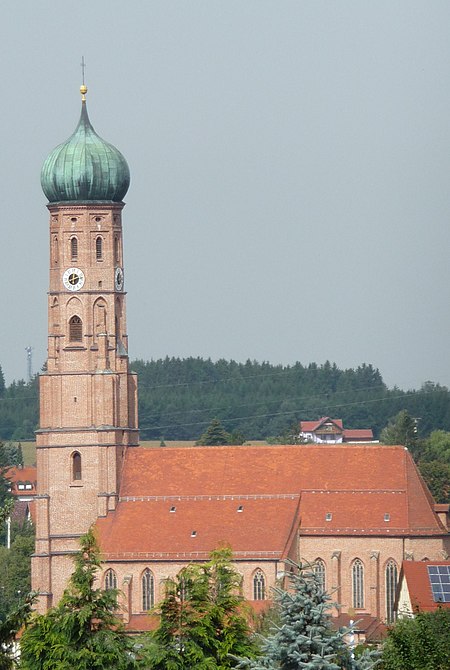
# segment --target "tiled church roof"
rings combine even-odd
[[[176,558],[203,558],[222,541],[229,543],[237,556],[282,558],[288,552],[295,531],[310,535],[441,535],[446,532],[433,509],[433,501],[417,470],[408,451],[401,447],[370,445],[300,445],[296,446],[238,446],[144,449],[130,448],[126,456],[117,510],[97,522],[103,552],[109,557]]]

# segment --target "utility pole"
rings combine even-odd
[[[29,346],[25,348],[25,350],[27,354],[27,380],[29,383],[32,379],[32,348],[33,347]]]

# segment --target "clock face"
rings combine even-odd
[[[115,287],[117,291],[121,291],[123,289],[124,279],[123,270],[119,267],[117,267],[115,271]]]
[[[63,283],[65,288],[70,291],[76,291],[80,290],[83,286],[85,281],[85,277],[83,272],[79,268],[73,267],[66,270],[63,275]]]

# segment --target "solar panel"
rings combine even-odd
[[[429,579],[433,595],[433,600],[436,602],[450,603],[450,565],[437,565],[435,566],[427,566]]]

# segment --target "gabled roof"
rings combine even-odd
[[[428,571],[428,566],[450,566],[450,561],[403,561],[398,584],[397,593],[400,593],[406,581],[406,587],[408,592],[413,613],[417,611],[434,611],[439,607],[450,608],[450,603],[434,602]],[[403,603],[399,601],[398,606],[400,613]]]
[[[165,557],[173,560],[183,554],[187,559],[203,558],[221,542],[229,543],[236,555],[276,559],[286,556],[298,530],[303,535],[441,536],[447,534],[433,507],[433,501],[408,451],[399,446],[355,445],[295,445],[291,446],[236,446],[144,449],[131,447],[126,454],[117,510],[98,522],[101,548],[108,557]],[[330,512],[332,520],[325,520]]]
[[[343,430],[343,423],[342,419],[332,419],[329,417],[323,417],[316,421],[300,421],[300,428],[301,432],[314,432],[320,428],[323,424],[332,422],[331,423],[335,425],[338,429]]]

